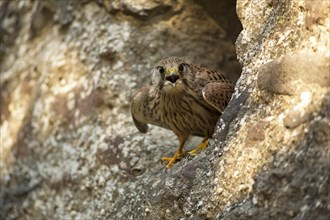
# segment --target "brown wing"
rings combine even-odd
[[[234,91],[234,85],[228,80],[226,78],[222,73],[215,71],[209,70],[205,68],[201,67],[196,67],[195,71],[195,84],[199,92],[201,92],[203,97],[206,102],[215,108],[220,112],[223,112],[225,108],[230,100],[231,96]]]
[[[202,90],[202,93],[203,97],[206,101],[206,102],[215,108],[220,112],[222,113],[226,107],[234,91],[234,89],[233,85],[225,82],[211,82],[207,84],[206,84]]]
[[[145,102],[148,95],[149,88],[148,87],[144,87],[133,94],[131,102],[131,113],[133,120],[134,123],[138,130],[143,133],[146,133],[148,129],[148,125],[140,120],[138,119],[142,119],[144,117],[143,113],[143,109],[145,105],[144,102]]]
[[[142,133],[146,133],[148,130],[148,125],[145,123],[139,121],[135,118],[133,114],[132,115],[133,121],[138,130]]]

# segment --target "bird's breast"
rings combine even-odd
[[[188,91],[178,94],[171,94],[165,93],[160,95],[159,111],[157,111],[158,117],[164,125],[172,130],[176,133],[194,133],[200,135],[206,135],[212,133],[220,114],[219,112],[205,102],[203,98],[197,94]]]

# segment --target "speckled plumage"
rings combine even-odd
[[[176,154],[173,158],[162,158],[163,161],[169,161],[167,169],[177,160],[181,159],[185,154],[182,149],[187,138],[191,135],[204,136],[203,147],[199,146],[199,148],[204,148],[207,144],[207,139],[212,136],[216,124],[219,118],[229,101],[234,90],[233,84],[225,78],[225,76],[219,72],[206,69],[206,68],[187,63],[183,59],[172,57],[160,61],[153,70],[153,78],[152,85],[144,87],[137,91],[133,96],[131,104],[131,111],[134,123],[139,130],[144,133],[147,132],[148,124],[152,124],[172,130],[177,136],[180,142],[179,148]]]

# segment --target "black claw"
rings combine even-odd
[[[168,173],[168,170],[165,165],[162,170],[164,174],[165,173]]]

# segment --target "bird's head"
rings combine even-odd
[[[191,68],[189,64],[182,59],[181,58],[171,57],[172,58],[167,58],[160,61],[155,67],[153,71],[153,84],[158,86],[161,89],[163,89],[167,91],[176,91],[187,88],[186,87],[188,82],[192,76],[191,72]]]

